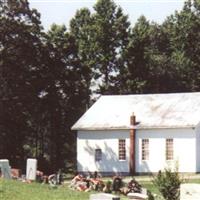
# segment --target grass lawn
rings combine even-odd
[[[1,180],[0,185],[0,199],[3,200],[81,200],[79,199],[84,200],[89,199],[89,195],[90,193],[79,192],[71,190],[66,186],[60,186],[59,188],[55,189],[50,188],[48,185],[44,185],[36,183],[33,183],[29,184],[11,180],[12,181]]]
[[[48,186],[49,185],[44,185],[36,183],[26,184],[28,183],[23,183],[19,181],[9,180],[11,181],[0,179],[0,200],[89,200],[89,195],[90,197],[91,192],[88,193],[84,192],[80,192],[69,189],[67,185],[58,187],[57,189],[53,189]],[[140,184],[144,187],[150,190],[152,193],[159,194],[158,190],[157,189],[153,184],[151,181],[140,181]],[[193,183],[200,183],[200,179],[191,179],[186,181],[186,182]],[[123,196],[121,196],[121,200],[127,200],[127,198]]]
[[[0,179],[0,200],[89,200],[89,197],[92,192],[80,192],[69,189],[67,185],[63,186],[59,186],[59,187],[55,189],[51,188],[47,185],[37,184],[39,183],[33,183],[29,184],[20,182],[20,181],[9,180],[4,180]],[[124,200],[128,198],[122,197],[120,199]]]

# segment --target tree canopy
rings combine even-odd
[[[71,131],[71,127],[93,102],[96,94],[129,94],[152,93],[187,92],[200,91],[200,0],[187,0],[182,9],[167,17],[163,23],[159,24],[150,21],[144,16],[139,17],[135,24],[131,24],[123,9],[112,0],[97,0],[93,12],[86,8],[79,9],[71,20],[69,30],[63,25],[53,24],[46,33],[41,26],[40,15],[37,10],[30,8],[27,0],[0,0],[0,136],[0,158],[8,158],[14,167],[23,167],[27,157],[36,157],[39,161],[39,168],[50,172],[58,169],[70,167],[69,163],[74,165],[76,158],[76,134]]]

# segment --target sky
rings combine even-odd
[[[42,24],[47,31],[53,23],[60,24],[58,25],[65,24],[68,28],[69,24],[71,18],[72,19],[78,9],[85,7],[89,8],[92,12],[92,8],[96,1],[97,0],[40,0],[29,0],[31,8],[36,8],[41,14],[41,18]],[[132,25],[134,24],[141,15],[144,15],[148,20],[158,22],[156,23],[161,23],[165,20],[167,16],[169,16],[175,12],[175,10],[181,10],[184,4],[184,0],[114,0],[116,4],[121,6],[125,14],[129,14],[129,19]]]

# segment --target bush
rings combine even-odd
[[[165,169],[164,172],[159,171],[157,175],[154,179],[154,183],[158,188],[158,189],[163,196],[166,200],[179,200],[180,198],[180,188],[181,180],[179,175],[177,171],[173,172],[169,169]]]

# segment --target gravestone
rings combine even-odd
[[[180,191],[180,200],[200,200],[200,184],[181,184]]]
[[[36,180],[37,163],[37,160],[35,159],[27,159],[26,172],[26,179],[29,180]]]
[[[110,194],[100,193],[98,194],[91,194],[90,196],[90,200],[120,200],[120,197]]]
[[[147,200],[148,198],[149,197],[145,194],[139,193],[128,193],[127,196],[129,199],[136,200]]]
[[[10,172],[11,169],[9,164],[9,160],[5,159],[0,159],[0,167],[3,178],[10,179],[11,179],[11,170]]]

